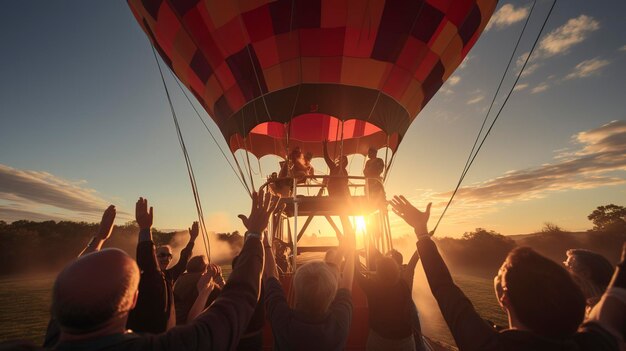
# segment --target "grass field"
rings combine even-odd
[[[49,308],[53,276],[45,277],[17,278],[0,279],[0,341],[15,339],[21,339],[30,340],[38,344],[42,343],[49,316]],[[456,276],[455,280],[467,294],[483,317],[502,325],[506,325],[505,316],[497,304],[494,296],[491,281],[487,279],[467,276]],[[423,329],[426,335],[453,345],[451,337],[436,304],[418,271],[416,275],[416,288],[414,295],[420,314]]]
[[[51,289],[54,277],[47,276],[43,277],[19,278],[0,279],[0,341],[15,339],[21,339],[30,340],[38,344],[42,343],[49,317],[49,309],[51,297]]]

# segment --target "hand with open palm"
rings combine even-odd
[[[432,203],[429,203],[424,211],[420,211],[415,207],[403,196],[395,196],[390,202],[393,211],[408,224],[413,227],[417,236],[428,234],[427,224],[430,216],[430,211]]]

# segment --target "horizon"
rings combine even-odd
[[[148,40],[125,3],[88,4],[76,0],[55,4],[27,1],[12,4],[0,15],[5,54],[1,57],[0,116],[3,126],[0,137],[0,220],[68,220],[96,222],[110,202],[118,207],[118,225],[132,220],[134,201],[143,195],[155,209],[155,228],[187,228],[197,218],[184,162]],[[584,231],[593,227],[587,217],[596,207],[607,204],[626,205],[626,103],[622,95],[626,88],[626,38],[626,24],[619,15],[626,12],[625,2],[575,0],[556,7],[518,84],[438,230],[438,236],[458,237],[479,227],[510,235],[539,232],[546,221],[572,232]],[[529,10],[530,1],[501,1],[483,35],[462,63],[413,122],[398,150],[386,187],[387,195],[403,194],[421,208],[432,201],[431,227],[435,224],[456,183]],[[244,228],[235,215],[249,211],[249,198],[183,97],[177,92],[172,95],[197,178],[208,231],[230,232]],[[538,3],[494,109],[498,109],[546,15],[547,3]],[[252,160],[256,182],[278,168],[277,156]],[[390,217],[396,238],[412,232],[394,215]],[[350,175],[360,175],[364,157],[355,155],[350,162]],[[215,124],[203,110],[202,115],[223,148],[226,144]],[[314,159],[315,170],[328,170],[322,160]],[[328,229],[322,225],[306,233]],[[176,85],[169,77],[170,89]]]

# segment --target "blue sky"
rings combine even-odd
[[[28,1],[12,2],[0,14],[0,127],[0,220],[61,218],[94,221],[109,202],[118,205],[121,223],[130,219],[136,197],[146,196],[155,207],[157,228],[186,228],[196,216],[184,162],[149,43],[124,1]],[[573,231],[591,228],[586,217],[596,206],[611,203],[626,205],[626,82],[626,3],[622,1],[559,1],[525,73],[465,180],[464,186],[439,229],[442,235],[456,236],[480,226],[511,235],[539,230],[546,220]],[[422,205],[432,200],[434,223],[458,177],[531,5],[531,1],[501,1],[490,25],[464,63],[415,120],[401,145],[387,187],[388,194],[404,194]],[[221,231],[240,229],[235,214],[247,211],[249,199],[199,121],[180,93],[173,97],[196,174],[209,229]],[[512,79],[538,31],[551,2],[539,0],[504,90],[511,85]],[[263,174],[271,172],[276,159],[262,159]],[[363,159],[353,161],[352,172],[358,172]]]

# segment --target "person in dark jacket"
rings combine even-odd
[[[159,246],[156,250],[156,255],[159,267],[162,272],[164,272],[166,279],[171,286],[175,283],[179,276],[183,274],[186,269],[187,264],[192,254],[195,241],[199,234],[199,228],[197,222],[195,222],[189,230],[190,238],[186,246],[181,251],[178,262],[170,268],[168,268],[173,258],[172,249],[170,245],[165,245]]]
[[[328,142],[326,139],[323,143],[324,160],[329,168],[329,177],[327,181],[327,187],[329,196],[341,198],[346,198],[350,196],[348,173],[347,169],[348,163],[347,157],[343,154],[336,162],[329,156],[328,147]]]
[[[414,307],[410,289],[400,276],[400,268],[395,260],[391,257],[383,256],[376,259],[376,271],[373,277],[365,277],[363,270],[356,275],[356,279],[360,286],[367,296],[369,315],[369,322],[370,330],[366,346],[367,351],[382,350],[414,351],[416,346],[413,336],[412,319],[412,311]]]
[[[385,164],[383,160],[377,156],[377,149],[371,146],[368,150],[368,157],[363,170],[363,174],[366,178],[366,189],[368,197],[373,200],[385,200],[385,193],[382,176],[385,169]]]
[[[139,289],[140,293],[137,302],[137,306],[130,312],[127,327],[138,333],[161,333],[174,326],[176,321],[172,289],[172,281],[176,279],[181,272],[179,268],[169,274],[162,270],[157,257],[154,243],[153,243],[151,230],[153,219],[153,207],[148,212],[148,204],[146,199],[140,198],[136,204],[136,220],[140,229],[136,258],[141,274]],[[190,230],[190,237],[195,240],[199,228],[196,221]],[[187,256],[184,263],[186,264],[189,257]]]
[[[584,350],[618,350],[617,339],[596,320],[588,320],[581,325],[584,316],[585,302],[583,295],[568,273],[563,267],[528,248],[518,248],[513,250],[505,260],[494,282],[497,299],[507,314],[510,328],[497,331],[479,316],[470,301],[454,282],[427,229],[427,225],[431,204],[422,212],[409,203],[404,197],[395,196],[391,202],[394,212],[414,228],[417,239],[417,247],[429,285],[450,330],[460,350],[509,350],[513,351]]]
[[[376,249],[374,243],[371,243],[369,252],[371,262],[374,262],[370,269],[377,270],[379,261],[389,259],[393,260],[399,268],[399,279],[405,284],[409,291],[410,300],[408,304],[408,309],[410,312],[411,327],[415,345],[415,350],[419,351],[424,350],[424,346],[422,336],[421,324],[418,311],[412,299],[414,275],[417,264],[419,260],[419,252],[415,251],[407,264],[403,264],[403,255],[398,251],[394,249],[389,250],[384,256]],[[384,308],[386,303],[390,303],[395,307],[399,306],[397,297],[384,297],[380,295],[376,297],[369,293],[368,300],[372,299],[375,307]],[[374,334],[369,334],[376,340],[381,341],[375,344],[382,346],[385,345],[390,347],[398,342],[397,336],[388,343],[383,342],[381,335],[392,335],[384,331],[380,335],[380,331],[377,333],[374,328]],[[368,286],[378,287],[372,292],[378,292],[379,281],[375,279],[367,279]],[[392,318],[405,316],[403,314],[395,313]],[[378,325],[387,325],[389,322],[378,322]],[[380,315],[373,320],[380,320]],[[357,281],[364,282],[363,278]],[[392,291],[386,291],[387,295]],[[370,325],[372,325],[371,320],[370,318]],[[398,322],[402,323],[398,318]],[[369,312],[372,313],[372,308]]]
[[[52,313],[61,328],[60,342],[56,345],[55,350],[120,350],[124,351],[141,350],[184,350],[233,350],[244,333],[258,301],[260,280],[264,262],[264,254],[261,238],[271,214],[275,210],[277,202],[273,196],[254,193],[252,211],[245,221],[247,230],[237,266],[233,271],[219,298],[203,313],[187,325],[173,328],[159,335],[133,333],[125,329],[130,311],[137,303],[140,274],[138,265],[122,250],[110,249],[83,256],[67,266],[58,276],[54,286]]]

